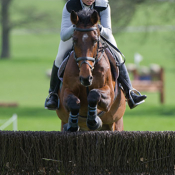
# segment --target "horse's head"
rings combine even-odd
[[[74,57],[76,61],[80,71],[79,74],[80,81],[82,85],[86,86],[90,86],[92,83],[93,78],[92,73],[92,71],[96,62],[98,55],[99,40],[100,32],[98,26],[99,17],[97,12],[94,10],[83,10],[77,13],[76,14],[73,10],[71,13],[71,19],[72,23],[76,26],[73,36]]]

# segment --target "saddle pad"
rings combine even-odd
[[[62,81],[63,81],[63,76],[65,68],[67,64],[69,58],[72,52],[71,53],[67,55],[67,56],[62,62],[59,69],[58,70],[58,74],[57,74],[59,79]]]
[[[106,51],[105,52],[108,58],[110,63],[111,69],[112,74],[115,80],[117,80],[119,76],[119,70],[116,65],[116,62],[112,54],[108,48],[104,50]]]

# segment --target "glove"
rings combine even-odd
[[[103,27],[101,24],[98,24],[98,27],[100,31],[100,33]]]

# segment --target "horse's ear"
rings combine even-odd
[[[71,15],[71,19],[72,23],[76,25],[77,24],[79,19],[77,13],[73,10],[72,9]]]
[[[99,16],[97,11],[95,9],[94,11],[91,15],[90,18],[91,22],[93,25],[97,23],[99,20]]]

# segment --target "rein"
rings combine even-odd
[[[103,55],[104,51],[104,50],[103,48],[102,53],[100,57],[98,59],[99,47],[99,38],[97,42],[97,46],[98,45],[97,49],[97,53],[95,58],[93,57],[79,57],[77,58],[75,54],[75,50],[74,53],[74,58],[76,61],[78,65],[79,60],[80,61],[82,61],[81,66],[80,64],[80,68],[84,63],[89,65],[90,69],[93,70],[96,63],[98,63],[101,59]],[[77,27],[73,30],[81,32],[88,32],[92,31],[97,30],[97,27],[85,28],[87,29],[77,28]],[[91,66],[88,62],[88,61],[92,61],[93,62],[93,66]],[[100,39],[100,36],[99,37]],[[73,47],[74,49],[74,46]]]

